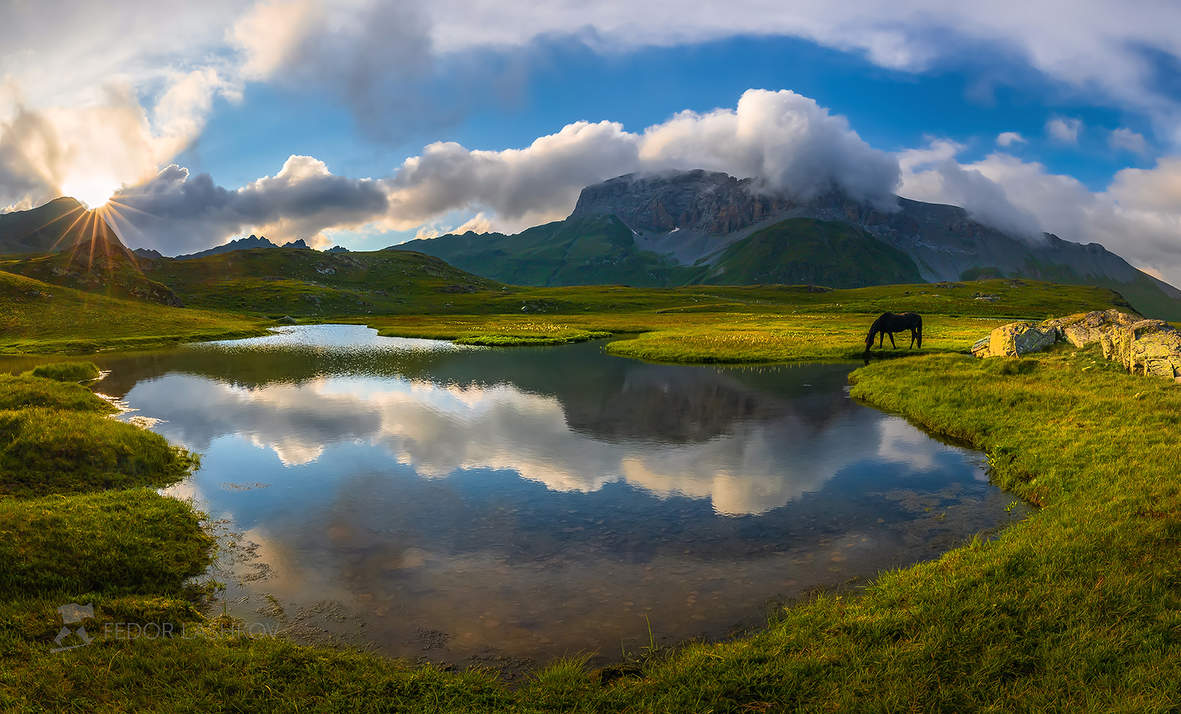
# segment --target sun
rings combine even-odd
[[[105,206],[118,188],[111,181],[97,177],[83,179],[70,179],[62,184],[61,189],[63,195],[72,197],[78,200],[87,208],[93,210]]]

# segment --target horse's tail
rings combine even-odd
[[[923,327],[921,315],[916,314],[917,328],[917,346],[920,350],[922,347],[922,335]]]

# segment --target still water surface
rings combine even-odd
[[[131,410],[124,418],[149,417],[154,431],[203,455],[201,470],[170,491],[192,499],[218,523],[227,549],[213,576],[227,583],[226,599],[231,613],[305,641],[344,641],[400,656],[464,664],[481,662],[513,667],[586,651],[608,660],[656,642],[718,637],[764,621],[768,606],[818,588],[849,587],[883,570],[936,556],[972,535],[1008,522],[1010,498],[988,483],[981,454],[934,440],[903,420],[851,401],[846,384],[848,364],[730,368],[655,365],[607,356],[598,343],[546,348],[480,349],[433,341],[383,338],[363,326],[287,327],[274,336],[100,360],[111,372],[95,389],[123,400]]]

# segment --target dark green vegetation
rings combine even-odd
[[[40,365],[30,371],[31,376],[45,378],[65,382],[81,382],[93,380],[100,376],[100,369],[91,362],[63,362]]]
[[[61,197],[32,210],[0,214],[0,254],[43,254],[68,249],[75,240],[75,230],[84,219],[85,209],[76,199]]]
[[[876,285],[922,282],[918,267],[909,256],[856,227],[843,223],[800,218],[786,220],[756,232],[724,249],[708,273],[699,281],[714,284],[815,284],[838,288],[851,288]]]

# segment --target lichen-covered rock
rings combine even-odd
[[[1129,326],[1142,318],[1113,309],[1104,311],[1095,311],[1046,320],[1039,326],[1043,329],[1054,327],[1060,330],[1064,339],[1077,348],[1083,348],[1092,344],[1104,344],[1105,339],[1110,343],[1112,331]]]
[[[1131,372],[1167,378],[1181,383],[1181,332],[1162,320],[1143,319],[1138,316],[1113,310],[1083,313],[1047,320],[1037,324],[1026,322],[1011,323],[994,329],[990,335],[974,344],[971,352],[978,357],[1003,356],[1019,356],[1051,347],[1056,341],[1064,340],[1079,348],[1099,343],[1105,358],[1119,363]]]
[[[1124,366],[1132,373],[1141,372],[1145,374],[1174,379],[1181,375],[1181,332],[1160,320],[1143,320],[1133,324],[1125,329],[1126,353],[1122,354]]]
[[[1004,356],[1015,357],[1047,349],[1058,341],[1061,331],[1055,326],[1043,328],[1030,322],[1014,322],[996,328],[990,333],[987,354],[977,355],[991,357]]]

